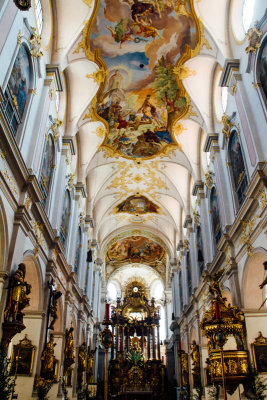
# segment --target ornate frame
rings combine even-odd
[[[252,352],[254,365],[257,372],[261,374],[267,374],[267,338],[262,335],[262,331],[261,333],[260,331],[258,336],[251,345]],[[262,356],[263,357],[263,361],[266,365],[262,367],[260,364],[262,360],[258,358]]]
[[[17,375],[27,376],[31,376],[33,368],[34,356],[36,348],[37,347],[32,344],[31,340],[28,339],[26,333],[25,336],[22,340],[20,340],[19,344],[13,346],[12,361],[12,362],[16,367],[16,371]]]

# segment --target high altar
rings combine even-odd
[[[113,308],[111,318],[111,325],[114,338],[113,344],[111,348],[111,358],[109,366],[109,372],[110,392],[115,398],[128,400],[133,399],[160,399],[161,395],[164,391],[165,371],[165,367],[161,359],[161,351],[159,329],[159,320],[160,322],[159,308],[155,306],[154,298],[149,302],[146,291],[142,284],[136,281],[129,284],[125,290],[125,296],[123,300],[118,297],[116,307]]]

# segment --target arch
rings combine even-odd
[[[262,248],[254,250],[254,254],[247,260],[244,267],[242,281],[241,294],[243,302],[245,308],[254,309],[258,310],[261,306],[263,302],[266,295],[263,290],[259,289],[259,285],[263,282],[264,276],[263,262],[267,261],[267,250]]]
[[[43,306],[43,281],[42,277],[41,268],[38,262],[34,257],[31,251],[24,252],[23,262],[26,267],[26,271],[25,280],[31,285],[30,302],[29,307],[27,307],[27,310],[32,311],[42,310]]]
[[[230,173],[232,184],[234,191],[234,195],[235,199],[238,203],[239,207],[242,204],[245,198],[245,194],[248,184],[248,180],[246,170],[244,157],[243,156],[242,147],[237,129],[233,129],[229,140],[228,147],[228,156],[230,163]]]
[[[263,36],[261,41],[261,45],[257,53],[256,60],[256,66],[254,74],[256,81],[260,83],[258,90],[260,97],[261,102],[266,114],[267,106],[267,31]]]

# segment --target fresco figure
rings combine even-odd
[[[182,83],[173,69],[188,47],[194,50],[200,37],[197,33],[198,26],[193,17],[193,2],[187,3],[188,11],[180,14],[175,1],[169,0],[119,0],[113,1],[101,0],[97,16],[94,22],[90,39],[90,46],[92,51],[98,50],[110,73],[109,79],[99,99],[98,114],[108,122],[109,131],[103,145],[111,148],[116,152],[128,158],[151,158],[163,152],[165,148],[176,145],[175,137],[172,132],[173,126],[188,104],[187,97],[181,91]]]

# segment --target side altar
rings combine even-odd
[[[113,308],[111,316],[111,326],[114,339],[111,349],[111,359],[109,365],[109,388],[111,395],[115,398],[123,400],[146,399],[160,400],[164,392],[165,380],[165,367],[162,361],[159,328],[160,315],[159,314],[159,308],[155,306],[155,301],[153,298],[149,301],[145,289],[141,283],[136,281],[129,284],[125,290],[125,296],[123,300],[118,297],[116,307]]]

